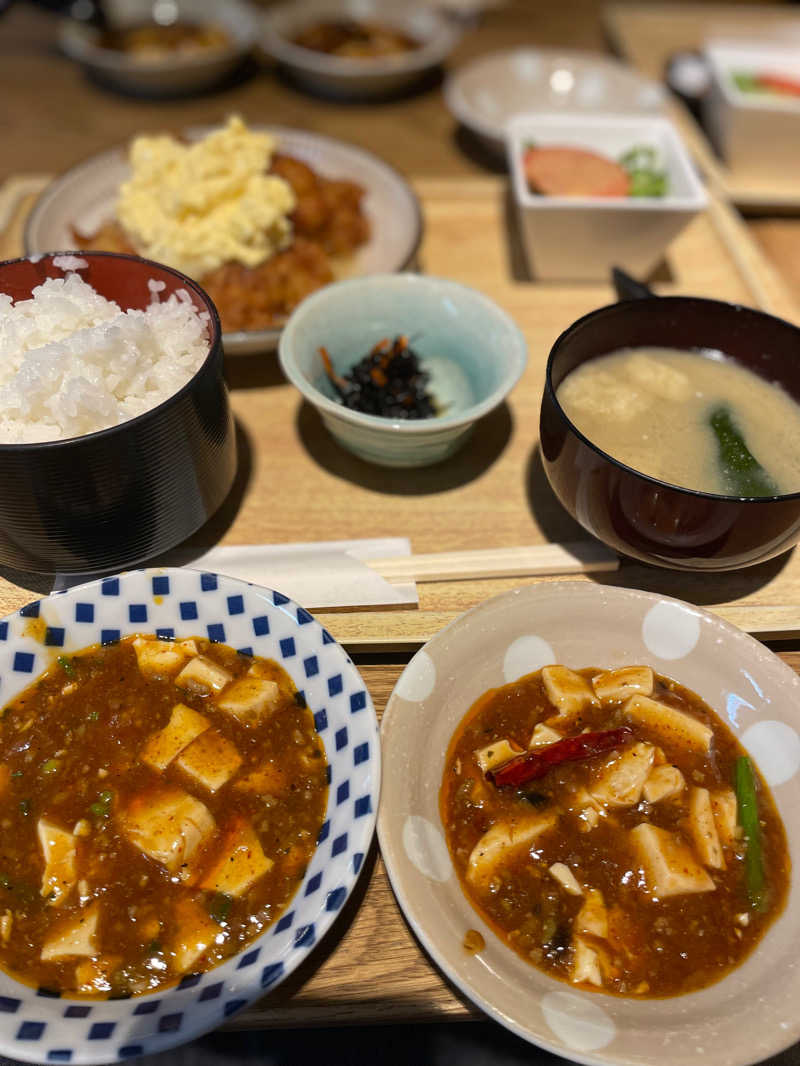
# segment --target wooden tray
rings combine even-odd
[[[538,414],[547,356],[554,338],[575,318],[614,299],[609,285],[537,285],[525,280],[503,178],[416,181],[427,223],[420,261],[425,272],[453,277],[482,290],[513,314],[529,342],[529,366],[507,404],[480,423],[469,446],[447,463],[417,471],[383,470],[360,461],[333,446],[319,419],[284,380],[273,355],[236,358],[227,368],[233,406],[240,430],[241,469],[230,501],[193,540],[200,547],[218,543],[271,543],[406,534],[417,552],[579,540],[584,534],[559,505],[548,487],[538,456]],[[427,959],[403,921],[374,848],[366,875],[334,928],[302,970],[230,1024],[243,1028],[480,1016]],[[785,289],[734,212],[714,198],[710,212],[696,219],[673,244],[655,282],[659,292],[705,295],[769,307],[788,316],[796,313]],[[380,714],[410,650],[458,614],[494,594],[526,582],[517,578],[445,582],[420,586],[420,609],[319,612],[323,625],[351,648],[374,653],[357,660]],[[711,608],[762,635],[786,626],[800,633],[800,628],[800,565],[794,555],[736,574],[705,576],[659,571],[629,563],[603,581],[658,590]],[[42,179],[15,180],[11,192],[0,190],[0,256],[20,255],[21,224]],[[0,570],[0,617],[50,589],[49,579]]]
[[[514,316],[529,343],[529,364],[509,403],[481,422],[470,445],[446,464],[415,471],[386,470],[364,463],[333,446],[317,416],[284,380],[273,355],[237,358],[227,366],[233,407],[241,429],[242,471],[230,502],[193,540],[193,544],[281,542],[380,536],[399,531],[411,537],[414,552],[505,546],[580,539],[584,535],[549,491],[538,455],[537,429],[546,360],[552,342],[573,319],[615,298],[608,285],[533,284],[525,280],[504,178],[488,178],[416,181],[427,223],[420,261],[425,272],[452,277],[483,290]],[[655,285],[659,292],[704,295],[752,304],[792,317],[797,311],[777,273],[771,268],[736,213],[713,196],[710,211],[698,218],[673,242]],[[800,565],[793,556],[742,573],[716,576],[681,575],[630,564],[601,580],[664,591],[716,609],[740,626],[764,636],[783,630],[800,631],[800,612],[786,605],[800,603]],[[353,650],[408,652],[457,615],[491,595],[525,582],[517,578],[446,582],[420,586],[420,608],[320,613],[326,627]],[[43,182],[39,176],[28,181],[19,178],[0,192],[0,227],[5,190],[6,218],[0,237],[0,256],[20,254],[21,221]],[[49,583],[31,575],[0,574],[0,615],[16,608],[33,596],[49,591]],[[292,484],[292,494],[276,505],[278,485]]]
[[[783,7],[761,5],[748,6],[657,3],[653,4],[624,3],[609,5],[603,9],[604,25],[614,47],[645,74],[662,82],[668,57],[679,50],[699,49],[708,37],[739,38],[745,39],[789,36],[800,42],[800,14]],[[675,105],[672,115],[700,166],[722,195],[738,206],[751,209],[800,209],[800,186],[793,174],[766,179],[741,176],[727,166],[715,152],[699,125],[685,108]]]

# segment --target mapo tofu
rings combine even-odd
[[[440,810],[452,859],[467,898],[499,936],[522,957],[553,976],[583,988],[637,997],[675,996],[711,984],[745,959],[783,908],[788,890],[790,863],[784,829],[766,784],[727,726],[695,693],[644,666],[573,670],[555,664],[483,695],[471,708],[450,742],[440,794]]]
[[[5,708],[0,719],[0,966],[21,981],[68,995],[98,997],[141,994],[171,985],[188,973],[208,970],[239,950],[277,919],[295,892],[314,851],[326,810],[328,769],[324,747],[315,730],[313,715],[286,672],[275,662],[242,654],[201,638],[167,641],[142,635],[63,657]]]

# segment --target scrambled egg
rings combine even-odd
[[[133,141],[129,155],[133,175],[121,187],[116,216],[141,254],[200,279],[226,262],[234,261],[253,268],[290,243],[293,232],[289,215],[296,203],[292,189],[283,179],[266,174],[276,143],[270,135],[249,130],[240,117],[232,116],[225,127],[192,144],[184,144],[167,135],[138,137]]]

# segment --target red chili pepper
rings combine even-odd
[[[614,749],[623,745],[633,737],[633,729],[627,725],[613,730],[582,734],[561,740],[536,750],[530,751],[514,758],[497,770],[489,774],[498,787],[510,786],[515,787],[544,776],[548,771],[564,762],[584,760]]]

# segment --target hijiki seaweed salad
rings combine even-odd
[[[335,370],[329,352],[323,346],[319,350],[326,373],[339,401],[347,408],[367,414],[393,419],[416,420],[434,417],[441,413],[434,398],[428,391],[430,375],[422,366],[406,335],[399,335],[392,340],[385,338],[380,341],[346,373],[340,374]]]

